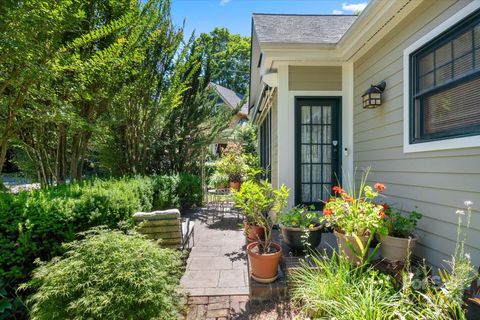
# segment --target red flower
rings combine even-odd
[[[382,206],[384,211],[386,212],[390,208],[388,204],[385,203],[380,205]]]
[[[380,183],[376,183],[374,186],[375,189],[379,192],[383,191],[387,188],[386,187],[384,184]]]
[[[333,186],[332,189],[333,190],[335,194],[340,193],[341,188],[338,186]]]
[[[323,214],[326,216],[331,216],[333,212],[332,211],[331,209],[326,208],[324,209],[323,210]]]

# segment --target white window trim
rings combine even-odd
[[[436,37],[448,29],[461,21],[474,11],[480,8],[480,0],[475,0],[463,8],[422,37],[404,50],[403,54],[404,76],[404,148],[404,153],[422,152],[465,148],[480,147],[480,135],[465,137],[447,139],[435,141],[411,144],[409,139],[410,131],[410,61],[410,54],[417,50]]]

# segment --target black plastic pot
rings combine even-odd
[[[311,250],[315,248],[320,244],[323,227],[322,225],[319,225],[306,231],[304,229],[291,227],[286,227],[280,224],[283,240],[288,246],[289,246],[291,250],[296,252],[305,249],[304,241],[305,243],[305,237],[304,235],[307,231],[308,235],[307,243],[309,243]]]

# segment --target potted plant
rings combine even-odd
[[[280,226],[284,242],[295,252],[303,250],[306,247],[315,248],[320,244],[323,226],[319,221],[319,217],[318,212],[314,211],[315,207],[313,206],[308,207],[306,206],[296,206],[280,216]]]
[[[208,186],[215,189],[221,189],[226,188],[229,182],[229,177],[225,174],[221,172],[216,170],[210,177]]]
[[[405,262],[407,258],[409,258],[417,242],[418,238],[414,233],[418,220],[422,218],[422,214],[414,210],[407,216],[403,215],[398,211],[393,209],[387,204],[383,204],[384,210],[387,216],[385,220],[387,233],[379,236],[381,244],[380,246],[381,252],[381,256],[387,260],[392,261],[398,261]]]
[[[278,215],[286,207],[289,190],[284,185],[279,189],[274,189],[268,181],[262,181],[259,183],[252,181],[243,182],[239,192],[234,192],[235,207],[242,209],[249,222],[259,227],[263,230],[263,239],[257,236],[257,241],[251,243],[247,245],[247,252],[250,262],[252,278],[258,282],[269,283],[275,281],[278,275],[277,270],[282,251],[280,244],[276,243],[272,241],[272,229]]]
[[[341,186],[334,186],[332,189],[334,194],[324,206],[321,221],[325,221],[327,226],[332,227],[340,250],[352,263],[361,265],[369,263],[378,250],[380,245],[376,246],[372,254],[368,255],[368,250],[376,232],[384,233],[385,225],[383,220],[386,216],[383,206],[372,202],[386,187],[380,183],[376,183],[374,188],[366,184],[368,172],[362,177],[358,190],[353,186],[349,192],[345,191]]]
[[[248,169],[242,147],[239,143],[229,142],[227,146],[223,151],[221,159],[217,161],[217,168],[219,172],[224,174],[228,176],[229,182],[229,187],[233,189],[239,191],[241,183]]]

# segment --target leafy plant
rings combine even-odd
[[[281,214],[280,219],[282,225],[286,227],[290,227],[306,229],[312,228],[318,225],[319,214],[315,210],[315,206],[312,205],[308,207],[306,206],[296,206],[288,211]]]
[[[62,257],[53,259],[47,263],[43,263],[34,271],[32,280],[21,288],[36,291],[30,298],[31,316],[32,320],[49,319],[169,319],[177,318],[181,309],[180,298],[177,288],[181,274],[181,258],[179,252],[168,249],[161,249],[153,242],[133,233],[125,234],[119,231],[95,229],[84,234],[85,239],[68,243],[65,247],[66,252]]]
[[[217,171],[213,171],[215,172],[210,176],[209,181],[209,187],[214,188],[224,188],[228,185],[229,179],[228,175],[225,174]]]
[[[375,204],[373,201],[386,187],[380,183],[376,183],[374,188],[366,184],[368,174],[368,170],[361,178],[359,188],[354,185],[347,191],[340,186],[333,186],[334,195],[324,205],[322,221],[325,221],[327,226],[335,228],[338,231],[347,235],[368,236],[377,232],[384,234],[386,231],[384,221],[383,221],[386,216],[382,205]]]
[[[230,181],[235,182],[240,182],[243,180],[248,169],[245,158],[243,154],[243,150],[241,145],[233,142],[229,142],[227,146],[224,150],[221,158],[217,163],[217,169],[219,172],[227,175]]]
[[[183,175],[140,177],[102,180],[98,179],[27,192],[22,192],[16,195],[8,193],[0,193],[0,264],[0,278],[3,278],[7,292],[7,301],[13,301],[16,297],[15,290],[20,283],[28,280],[34,267],[34,260],[38,258],[46,262],[56,256],[63,254],[64,250],[61,244],[75,240],[75,235],[96,226],[104,225],[114,229],[123,221],[131,224],[132,214],[137,211],[149,211],[154,209],[190,207],[193,203],[200,204],[202,197],[200,178],[183,173]],[[15,306],[21,306],[18,302]]]
[[[284,209],[287,204],[287,200],[289,191],[286,186],[282,185],[280,189],[274,189],[268,181],[262,181],[258,183],[253,181],[245,181],[242,185],[239,191],[233,193],[236,208],[242,209],[248,222],[264,228],[265,240],[259,240],[259,253],[269,253],[272,240],[272,228],[280,212]]]
[[[395,237],[402,238],[408,238],[412,236],[417,224],[418,220],[421,220],[422,214],[414,210],[407,216],[403,215],[400,211],[395,210],[390,206],[386,204],[383,204],[384,210],[387,217],[385,220],[388,230],[388,235]]]

